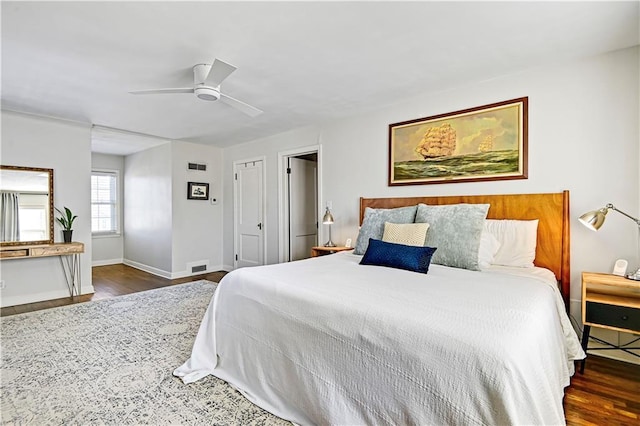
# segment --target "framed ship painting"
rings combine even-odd
[[[463,110],[389,125],[389,186],[520,179],[527,179],[527,134],[528,97],[525,97]]]

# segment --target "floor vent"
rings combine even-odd
[[[206,164],[190,163],[192,162],[188,163],[188,170],[202,171],[206,171],[207,167],[207,165]]]
[[[192,266],[191,271],[192,273],[201,272],[205,272],[207,268],[206,265],[201,265],[197,266]]]

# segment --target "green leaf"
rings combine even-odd
[[[73,221],[78,217],[72,213],[70,209],[65,206],[64,208],[64,212],[59,209],[55,206],[55,210],[62,216],[55,219],[62,225],[63,229],[68,231],[72,229]]]

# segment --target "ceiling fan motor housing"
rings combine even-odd
[[[197,86],[194,90],[195,95],[201,100],[210,101],[217,101],[220,97],[220,92],[216,88],[205,86]]]

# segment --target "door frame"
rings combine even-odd
[[[232,171],[233,191],[233,233],[234,237],[233,252],[233,268],[237,269],[238,262],[236,256],[238,252],[238,218],[237,214],[238,210],[238,192],[237,187],[238,181],[234,178],[239,165],[247,163],[261,161],[262,163],[262,200],[263,248],[263,265],[267,263],[267,231],[268,227],[267,222],[265,219],[266,215],[267,198],[266,185],[266,156],[259,156],[246,159],[238,160],[233,161]]]
[[[278,244],[279,256],[279,263],[284,262],[286,257],[285,249],[287,233],[285,232],[286,220],[288,216],[287,198],[287,180],[285,179],[286,165],[287,158],[316,153],[317,155],[317,218],[320,219],[324,213],[321,202],[322,196],[322,144],[317,144],[297,148],[285,151],[278,152],[278,206],[279,228]],[[318,226],[318,241],[323,241],[323,227]]]

